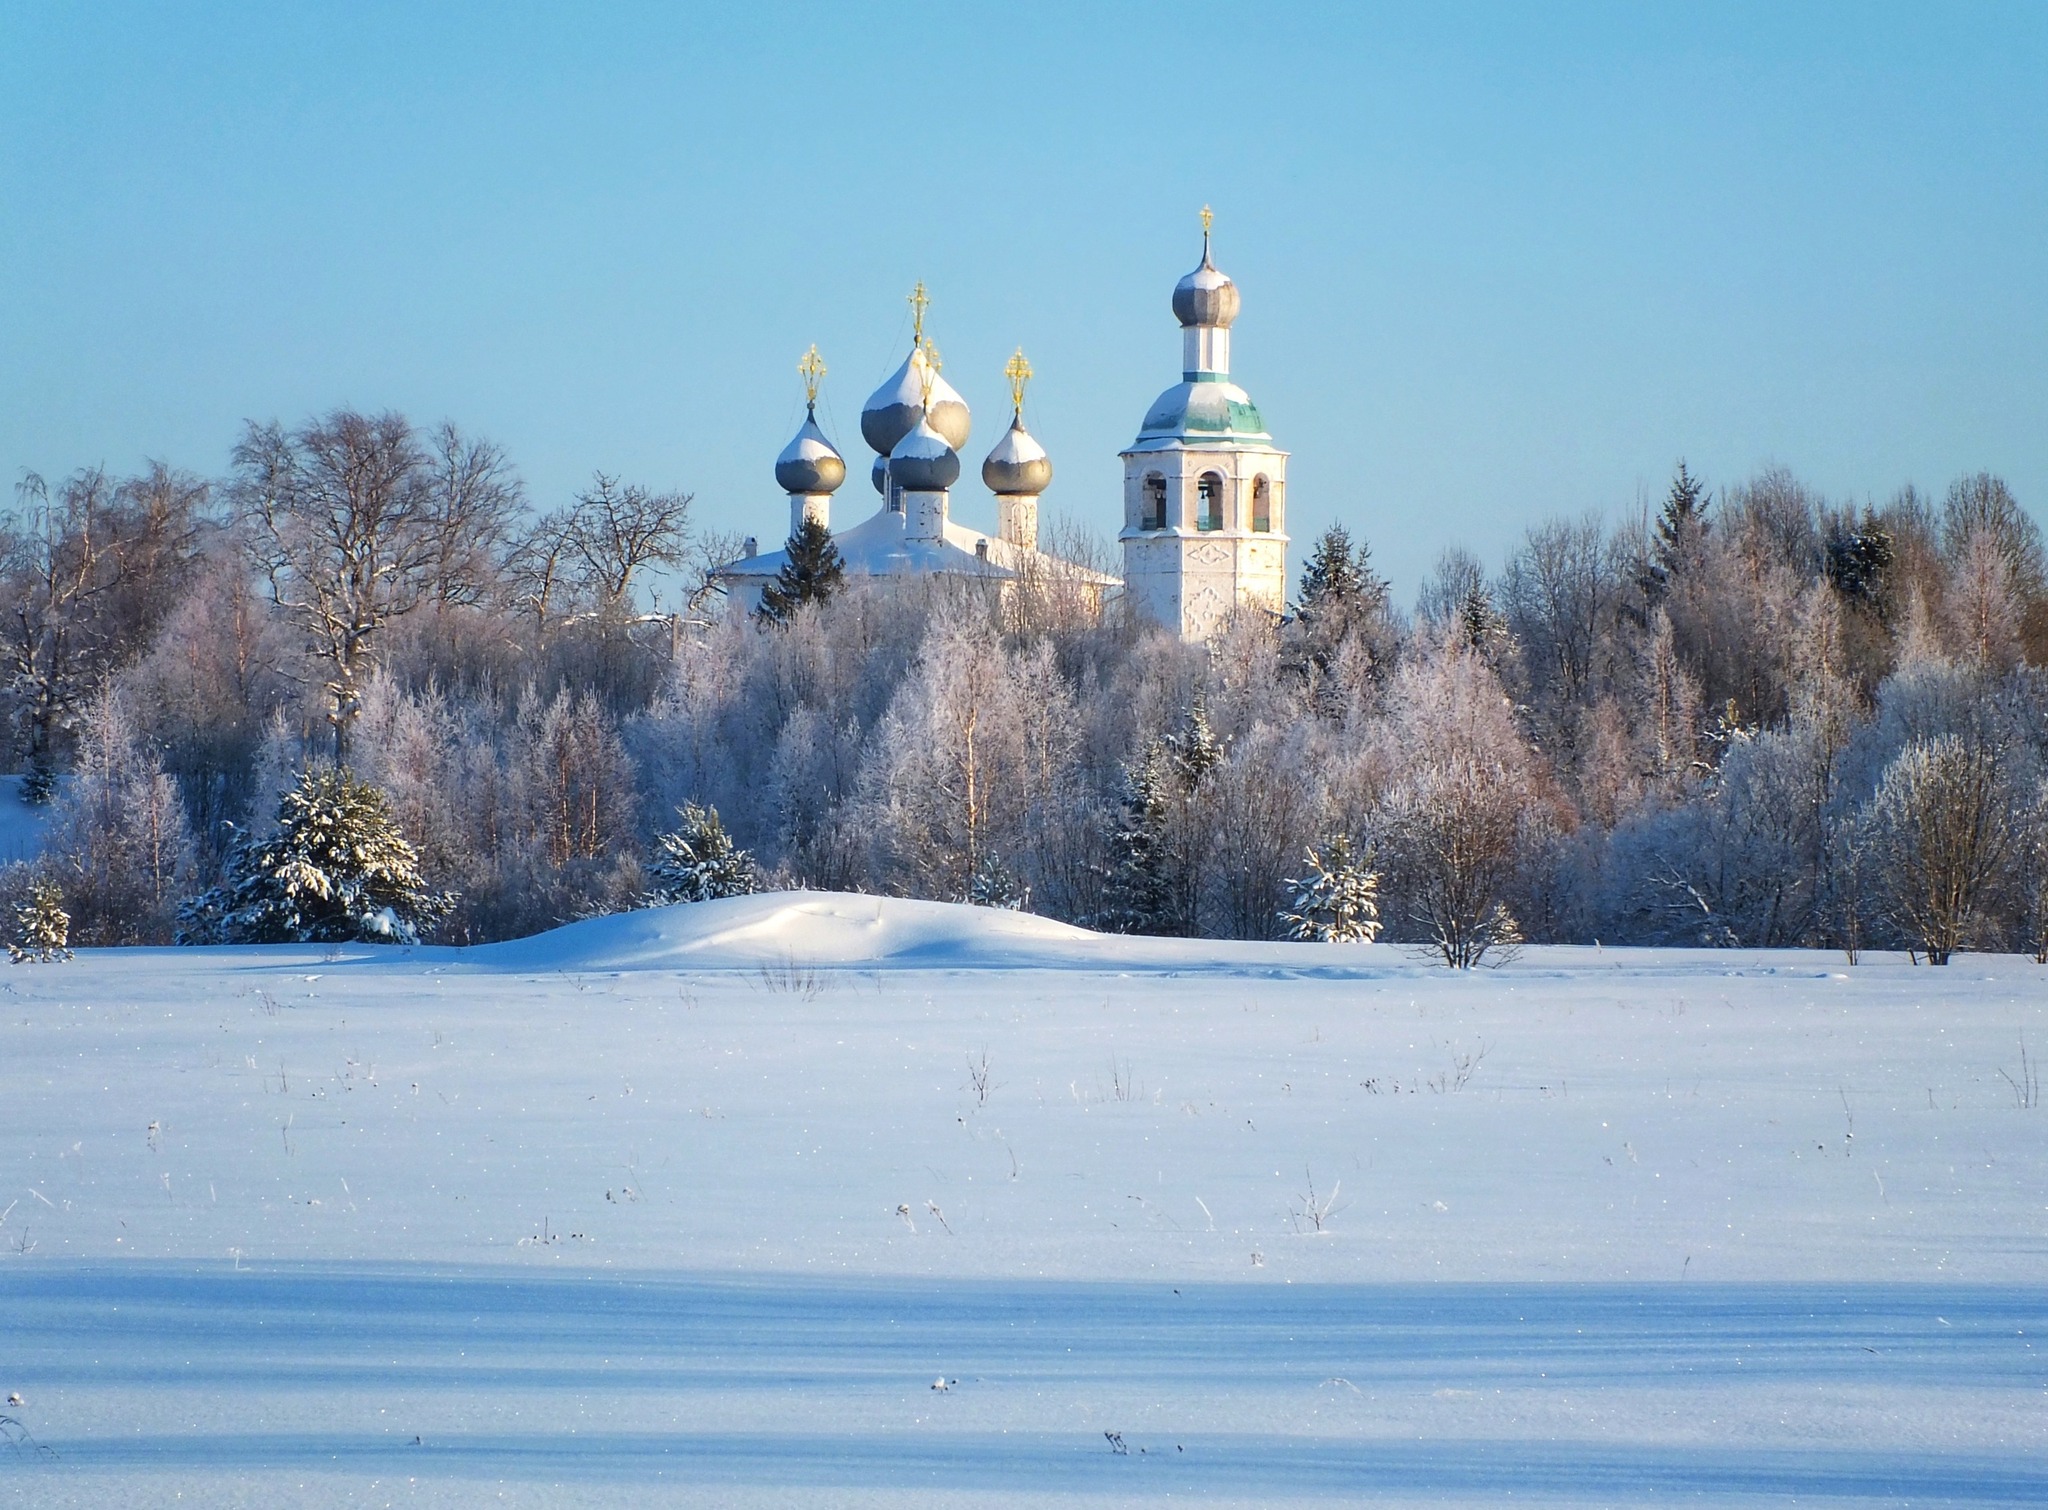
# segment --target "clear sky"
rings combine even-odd
[[[1632,509],[1683,457],[1715,485],[1782,463],[1831,498],[1860,500],[1992,469],[2040,516],[2048,506],[2048,5],[1925,5],[993,6],[63,4],[0,0],[0,467],[8,476],[156,459],[219,473],[245,418],[297,420],[340,403],[459,422],[504,444],[540,506],[563,503],[595,467],[697,494],[706,524],[779,538],[788,516],[769,467],[802,413],[795,360],[815,340],[831,366],[821,415],[852,463],[838,518],[871,511],[857,409],[908,346],[907,289],[922,277],[935,296],[929,326],[977,419],[955,513],[994,526],[975,468],[1005,420],[1002,362],[1021,343],[1038,371],[1027,416],[1058,471],[1045,505],[1110,533],[1118,522],[1119,450],[1180,363],[1168,292],[1199,254],[1198,208],[1215,205],[1218,262],[1243,288],[1233,363],[1291,461],[1292,559],[1334,517],[1366,536],[1405,600],[1444,546],[1464,543],[1492,562],[1542,515]]]

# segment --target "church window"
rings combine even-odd
[[[1223,509],[1224,479],[1220,474],[1212,472],[1203,474],[1198,483],[1199,513],[1198,528],[1205,531],[1221,530],[1224,526]]]
[[[1271,485],[1267,476],[1261,475],[1255,479],[1253,486],[1252,517],[1251,529],[1256,532],[1270,532],[1272,528],[1271,507]]]
[[[1166,482],[1161,474],[1151,473],[1144,476],[1142,488],[1142,515],[1141,528],[1148,530],[1158,530],[1166,527]]]

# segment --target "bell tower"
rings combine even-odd
[[[1237,286],[1213,264],[1210,241],[1213,215],[1204,207],[1202,261],[1174,289],[1172,305],[1183,332],[1183,379],[1154,402],[1131,446],[1120,454],[1124,465],[1124,525],[1121,534],[1127,591],[1140,611],[1190,641],[1210,637],[1237,606],[1256,606],[1278,614],[1286,594],[1286,453],[1276,448],[1254,403],[1230,378],[1230,334],[1241,304]]]

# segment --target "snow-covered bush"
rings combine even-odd
[[[182,941],[193,943],[372,942],[413,943],[450,910],[453,898],[426,888],[415,851],[396,826],[383,792],[345,769],[320,769],[307,772],[279,802],[275,830],[268,838],[239,845],[231,859],[229,884],[187,906]]]
[[[1313,846],[1306,851],[1307,874],[1288,881],[1292,902],[1278,915],[1290,939],[1314,942],[1375,942],[1380,930],[1378,902],[1379,874],[1372,866],[1370,849],[1363,858],[1354,856],[1347,836],[1338,834],[1319,849]]]
[[[678,809],[681,827],[658,836],[647,869],[651,884],[648,905],[670,905],[752,894],[760,889],[759,876],[749,853],[736,847],[720,820],[716,809],[689,803]]]
[[[2018,826],[1998,750],[1951,734],[1909,744],[1887,767],[1868,811],[1881,885],[1894,921],[1935,965],[1947,965],[1954,950],[1994,942],[1997,930],[1990,903],[2011,859]]]
[[[73,957],[68,945],[70,918],[63,906],[61,892],[54,883],[43,881],[31,885],[28,898],[14,908],[14,934],[9,946],[11,962],[58,962]]]

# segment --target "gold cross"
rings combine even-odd
[[[921,399],[925,416],[929,417],[932,391],[942,364],[939,351],[934,343],[925,340],[921,347],[924,354],[921,376]]]
[[[924,283],[920,280],[916,284],[907,301],[912,306],[914,319],[913,342],[914,348],[923,344],[923,327],[925,312],[931,302]]]
[[[1013,406],[1017,415],[1021,418],[1021,407],[1026,386],[1034,373],[1020,346],[1006,365],[1004,372],[1009,381],[1013,398]]]
[[[1210,231],[1214,217],[1212,209],[1206,203],[1200,213],[1200,217],[1206,238]]]
[[[798,370],[804,381],[808,404],[814,406],[821,379],[827,374],[827,368],[814,342],[798,364]]]

